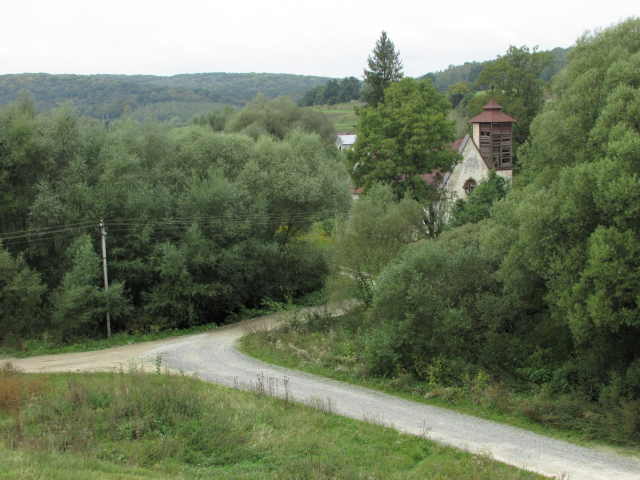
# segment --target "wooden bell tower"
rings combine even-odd
[[[483,108],[484,112],[469,121],[473,126],[473,139],[489,169],[493,168],[498,172],[502,170],[502,175],[511,177],[513,166],[513,151],[512,124],[517,121],[503,112],[501,106],[492,98],[490,102]]]

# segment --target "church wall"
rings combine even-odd
[[[454,169],[446,184],[446,188],[449,192],[454,194],[456,198],[465,198],[466,194],[463,187],[466,181],[471,178],[478,183],[488,175],[489,170],[472,140],[466,142],[466,144],[462,153],[463,159]]]
[[[480,145],[480,127],[478,123],[474,123],[472,124],[473,130],[472,137],[473,141],[476,145]]]
[[[509,185],[512,181],[513,177],[513,170],[509,169],[507,170],[498,170],[496,171],[497,175],[498,175],[505,178],[509,183]]]

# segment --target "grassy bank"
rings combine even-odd
[[[188,377],[163,374],[145,374],[134,370],[128,373],[92,374],[24,375],[5,367],[0,374],[0,477],[5,478],[153,478],[299,478],[314,479],[337,478],[422,478],[515,479],[540,477],[497,462],[482,454],[473,454],[438,445],[423,438],[404,435],[384,426],[364,423],[282,400],[207,384]]]
[[[0,343],[0,360],[11,358],[24,358],[34,356],[93,351],[181,336],[197,334],[213,330],[218,328],[217,324],[212,323],[184,329],[168,329],[152,332],[121,332],[115,333],[109,338],[80,338],[70,342],[45,334],[32,338],[25,339],[14,337],[7,338],[4,343]],[[297,298],[290,299],[286,302],[279,302],[265,299],[261,309],[244,309],[237,313],[227,317],[225,324],[230,324],[287,310],[291,312],[300,310],[305,307],[317,306],[325,303],[326,299],[321,291],[315,291]]]
[[[45,334],[37,338],[25,339],[11,339],[0,346],[0,360],[4,358],[23,358],[34,356],[93,351],[127,345],[164,339],[179,336],[197,334],[218,328],[217,324],[210,324],[184,329],[168,329],[156,332],[134,334],[126,332],[115,333],[109,338],[94,339],[90,338],[80,338],[73,342],[65,342]]]
[[[412,400],[446,408],[511,425],[579,444],[634,455],[640,453],[640,409],[638,404],[624,401],[616,405],[601,405],[572,395],[554,396],[547,394],[542,387],[510,385],[496,381],[482,371],[462,384],[448,385],[435,372],[429,382],[417,380],[406,372],[400,371],[392,378],[378,378],[369,376],[360,355],[363,350],[362,318],[355,314],[336,317],[320,312],[304,316],[298,315],[277,329],[269,331],[258,330],[242,338],[240,347],[243,352],[266,362],[378,390]]]

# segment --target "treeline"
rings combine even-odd
[[[483,62],[466,62],[462,65],[450,65],[447,69],[440,71],[427,73],[418,79],[429,78],[440,92],[448,92],[451,86],[459,82],[466,82],[470,84],[474,84],[486,66],[496,61],[490,60]],[[566,56],[572,47],[566,48],[557,47],[547,52],[553,55],[554,61],[543,70],[540,74],[541,80],[548,81],[554,75],[564,68],[566,64]],[[486,89],[490,85],[480,85],[481,89]]]
[[[298,102],[298,106],[302,107],[326,105],[333,105],[339,103],[345,103],[354,100],[359,100],[362,96],[361,92],[362,82],[354,77],[346,77],[340,81],[333,79],[329,80],[324,87],[319,85],[307,91]]]
[[[176,130],[166,123],[119,120],[108,124],[76,113],[68,104],[38,115],[29,96],[22,95],[19,100],[0,110],[0,340],[18,345],[23,339],[44,335],[64,341],[105,335],[105,311],[111,311],[113,331],[141,332],[221,321],[244,308],[259,307],[265,299],[280,300],[318,288],[327,267],[317,244],[326,236],[321,221],[347,209],[350,201],[347,177],[322,116],[312,118],[313,113],[295,116],[297,108],[289,99],[268,100],[261,96],[240,112],[231,111],[222,132],[205,123]],[[99,223],[102,218],[106,222],[110,290],[103,292]]]
[[[239,107],[244,106],[260,93],[270,98],[286,96],[297,102],[308,89],[327,83],[327,78],[321,77],[282,74],[250,73],[243,74],[223,73],[186,74],[167,77],[144,75],[54,75],[42,73],[0,75],[0,106],[16,100],[20,90],[27,90],[35,96],[34,107],[38,113],[45,112],[69,100],[80,115],[103,119],[115,119],[132,114],[138,109],[167,105],[171,106],[170,119],[179,118],[175,123],[186,124],[193,114],[193,103],[203,104],[208,110],[218,104],[227,104]],[[181,108],[180,104],[185,104],[187,108]],[[154,108],[149,113],[157,113]]]
[[[392,377],[407,375],[440,386],[460,387],[488,375],[499,382],[547,395],[558,395],[582,413],[584,399],[597,401],[611,416],[598,422],[625,438],[640,439],[640,267],[640,87],[637,74],[640,63],[640,19],[630,19],[608,29],[581,37],[569,55],[567,65],[551,83],[550,100],[532,121],[529,140],[520,146],[518,154],[521,171],[510,190],[494,175],[480,185],[463,204],[457,204],[448,230],[435,240],[418,241],[424,232],[420,206],[409,198],[395,204],[390,186],[376,188],[359,200],[336,248],[334,291],[352,293],[363,304],[357,349],[368,374]],[[531,404],[532,415],[553,415]]]

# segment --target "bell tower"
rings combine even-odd
[[[500,174],[505,177],[512,178],[513,160],[513,152],[512,125],[516,120],[503,112],[501,106],[492,98],[488,104],[483,108],[484,112],[469,121],[473,126],[473,140],[478,148],[483,159],[489,169],[494,169]]]

